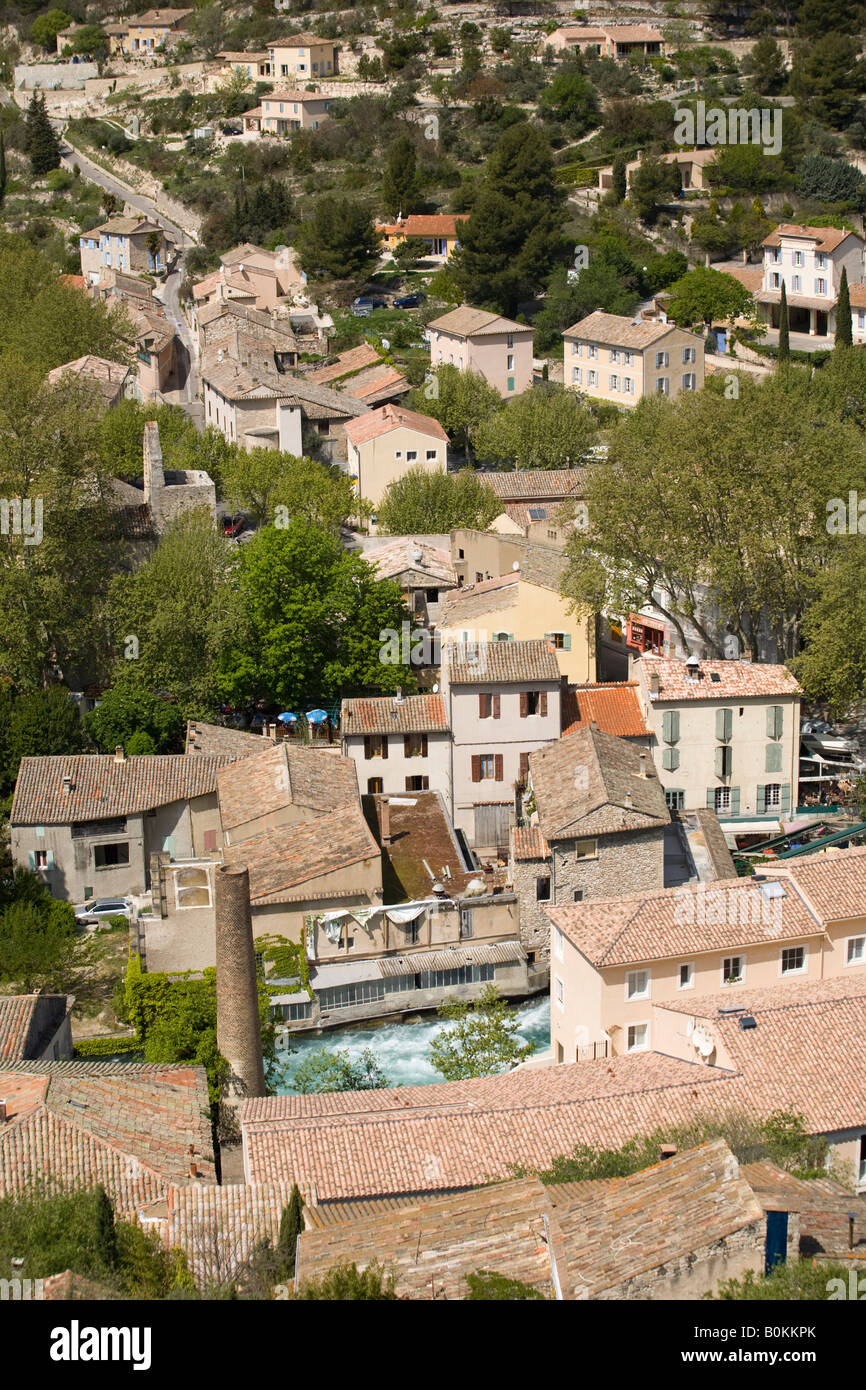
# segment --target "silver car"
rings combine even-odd
[[[124,898],[102,898],[90,900],[75,909],[75,917],[76,923],[82,926],[97,925],[102,921],[118,916],[124,916],[129,923],[132,917],[132,907],[131,900]]]

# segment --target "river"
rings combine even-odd
[[[344,1050],[354,1061],[367,1046],[373,1050],[391,1085],[423,1085],[444,1080],[429,1062],[430,1041],[449,1023],[434,1016],[417,1016],[404,1020],[337,1028],[316,1036],[291,1034],[293,1051],[286,1057],[280,1051],[280,1068],[275,1080],[277,1094],[294,1094],[293,1077],[297,1066],[313,1052]],[[523,1040],[534,1042],[538,1051],[546,1050],[550,1041],[550,996],[546,994],[521,1004],[517,1010],[521,1023],[519,1035]]]

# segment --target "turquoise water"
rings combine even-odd
[[[293,1077],[298,1064],[311,1053],[321,1051],[346,1050],[354,1060],[367,1046],[373,1049],[391,1085],[423,1085],[444,1080],[429,1062],[430,1042],[447,1023],[435,1016],[423,1016],[405,1020],[334,1029],[317,1036],[292,1035],[293,1052],[282,1061],[275,1088],[278,1094],[294,1094]],[[546,1049],[550,1042],[550,1002],[548,994],[521,1004],[517,1011],[521,1021],[520,1038],[534,1042],[538,1051]]]

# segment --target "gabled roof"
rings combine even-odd
[[[162,228],[155,222],[144,215],[114,217],[81,235],[92,238],[95,234],[107,233],[117,235],[143,234],[153,231],[162,232]]]
[[[400,538],[375,549],[366,551],[364,558],[375,567],[380,578],[396,577],[407,572],[418,572],[436,579],[442,584],[457,586],[457,576],[448,551],[409,536]]]
[[[304,414],[312,418],[331,418],[338,419],[367,414],[369,409],[362,401],[356,400],[348,393],[341,393],[313,383],[301,377],[258,369],[253,370],[227,357],[220,361],[217,346],[207,348],[202,367],[202,380],[226,399],[235,400],[285,400],[300,407]]]
[[[511,828],[511,857],[517,862],[547,859],[550,854],[550,849],[538,825],[520,827],[516,826]]]
[[[30,994],[32,995],[0,996],[0,1062],[14,1062],[40,1058],[42,1052],[63,1022],[71,1005],[66,995],[50,994]]]
[[[645,721],[637,693],[637,682],[611,682],[568,686],[563,693],[562,708],[563,737],[595,723],[601,731],[622,738],[646,736],[650,733]]]
[[[443,665],[447,665],[449,682],[453,685],[459,684],[480,685],[503,683],[526,684],[560,682],[559,668],[554,650],[546,641],[539,639],[521,641],[462,643],[447,645],[443,654]]]
[[[177,801],[185,801],[217,791],[217,774],[234,760],[230,754],[191,758],[181,754],[131,756],[118,763],[113,755],[70,755],[22,758],[10,815],[12,825],[66,824],[138,814]],[[69,790],[64,789],[64,777],[72,779]]]
[[[647,320],[635,323],[630,317],[611,314],[597,310],[563,331],[563,338],[578,338],[616,347],[641,351],[673,332],[683,332],[674,324]]]
[[[275,828],[251,837],[223,850],[224,863],[245,865],[249,869],[251,902],[256,905],[290,901],[299,897],[316,896],[310,887],[302,895],[293,890],[318,878],[367,860],[379,861],[379,846],[371,833],[357,800],[353,803],[303,823]]]
[[[609,834],[664,826],[671,820],[663,790],[655,774],[651,758],[624,740],[599,731],[583,728],[554,744],[530,753],[529,768],[542,832],[547,840]]]
[[[479,470],[478,477],[492,489],[496,495],[504,501],[528,501],[532,500],[557,501],[569,497],[581,497],[588,470],[581,468],[553,469]]]
[[[328,384],[338,379],[359,371],[363,368],[378,364],[383,360],[381,354],[371,343],[365,342],[349,350],[339,353],[331,363],[317,368],[308,374],[308,380],[318,384]]]
[[[351,422],[346,427],[346,434],[351,443],[358,445],[383,436],[397,429],[405,428],[447,443],[449,438],[440,423],[431,417],[389,403],[373,411],[367,411],[362,418]]]
[[[298,746],[288,740],[272,745],[261,753],[244,759],[224,768],[217,780],[222,829],[231,829],[293,804],[321,813],[358,803],[358,786],[354,761],[335,753]]]
[[[583,956],[598,969],[727,950],[741,950],[769,939],[796,940],[823,935],[823,926],[798,894],[781,880],[784,896],[766,897],[754,878],[737,879],[705,884],[685,884],[680,887],[639,892],[547,909],[548,915]]]
[[[830,922],[866,918],[866,846],[801,857],[786,865],[798,891],[823,922]]]
[[[362,734],[380,734],[422,732],[435,733],[448,731],[447,717],[442,694],[415,694],[398,701],[392,697],[344,699],[341,707],[340,724],[343,737]]]
[[[779,224],[762,242],[763,246],[776,247],[781,246],[783,238],[814,241],[816,250],[828,253],[834,251],[848,236],[853,236],[862,241],[851,229],[838,229],[831,227],[815,227],[793,224]]]
[[[205,756],[212,755],[226,755],[232,758],[251,756],[263,752],[270,745],[271,739],[265,740],[261,734],[211,724],[201,721],[187,721],[185,753],[189,755]]]
[[[464,337],[472,337],[514,333],[525,334],[533,331],[530,325],[521,324],[492,312],[463,305],[430,322],[427,326],[431,329]]]
[[[649,691],[649,699],[655,703],[708,700],[720,700],[753,697],[759,698],[786,697],[803,694],[799,683],[786,666],[735,660],[703,660],[698,663],[696,679],[690,677],[684,660],[658,657],[645,653],[639,660],[637,668],[647,687],[653,674],[658,674],[660,683],[658,696]]]

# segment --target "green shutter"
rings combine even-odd
[[[512,633],[508,633],[507,636],[507,640],[509,641],[513,641],[514,639],[514,634]]]
[[[35,870],[36,864],[36,856],[35,851],[30,850],[32,851],[28,851],[28,865],[31,870]]]
[[[673,771],[679,767],[680,759],[679,751],[674,748],[667,748],[663,750],[662,762],[664,770]]]
[[[723,777],[725,774],[725,757],[726,747],[722,745],[715,749],[715,773],[717,777]]]
[[[53,850],[48,850],[46,853],[47,862],[46,866],[48,870],[54,869],[55,865],[54,854]]]
[[[783,721],[783,709],[779,706],[771,706],[767,708],[766,717],[767,737],[773,739],[778,739],[782,737]]]
[[[564,633],[563,650],[567,651],[571,650],[571,633]]]
[[[789,813],[791,806],[791,783],[784,783],[781,785],[780,798],[780,809],[782,814]]]
[[[719,741],[726,742],[730,740],[732,733],[732,710],[728,709],[718,709],[716,712],[716,737]]]
[[[663,738],[666,743],[674,744],[679,741],[679,711],[666,711],[663,715]]]
[[[713,809],[715,806],[715,788],[710,786],[707,790],[707,807]]]
[[[765,754],[765,770],[767,773],[780,772],[782,769],[782,747],[780,743],[771,743],[766,745]]]
[[[733,816],[738,816],[740,812],[740,787],[732,787],[730,799],[730,814]]]
[[[764,814],[766,807],[766,797],[765,786],[759,784],[756,789],[756,810],[757,814]]]

